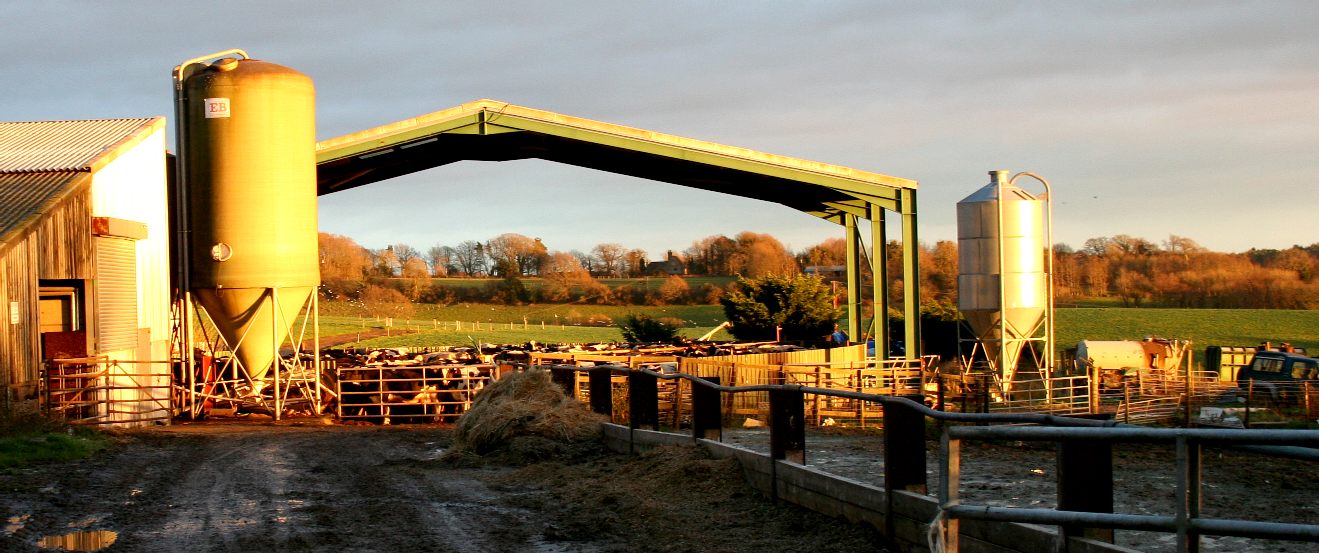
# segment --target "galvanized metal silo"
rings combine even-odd
[[[228,57],[182,71],[180,142],[185,185],[187,289],[208,314],[250,380],[253,394],[259,394],[272,367],[277,369],[278,350],[319,284],[315,142],[314,88],[310,78],[287,67],[249,58]]]
[[[959,307],[1005,392],[1010,388],[1023,347],[1031,340],[1051,341],[1051,332],[1045,332],[1051,319],[1052,295],[1049,277],[1050,244],[1046,237],[1047,198],[1040,198],[1010,183],[1007,171],[990,171],[991,182],[957,204],[959,260],[958,296]],[[1051,351],[1046,357],[1046,364],[1051,362]]]

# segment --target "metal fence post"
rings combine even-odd
[[[782,459],[800,464],[805,464],[805,445],[804,394],[799,389],[774,389],[769,391],[769,411],[771,459],[777,460]]]
[[[593,412],[612,417],[613,408],[612,387],[612,379],[613,369],[609,367],[595,367],[588,370],[588,386],[590,397],[590,405]]]
[[[1063,440],[1058,442],[1057,457],[1057,490],[1058,510],[1100,513],[1113,513],[1113,471],[1111,443],[1097,440]],[[1064,541],[1072,537],[1084,537],[1113,543],[1114,534],[1111,528],[1093,528],[1077,526],[1064,526],[1060,528]]]
[[[925,416],[912,406],[900,401],[891,401],[883,404],[884,449],[884,487],[886,504],[886,537],[894,537],[895,512],[894,508],[895,492],[899,490],[910,491],[923,494],[927,492],[925,436]]]
[[[940,461],[941,469],[941,483],[939,491],[939,501],[941,509],[957,506],[960,502],[960,464],[961,440],[951,439],[945,430],[941,440],[942,452]],[[960,520],[949,516],[943,520],[943,530],[944,550],[951,553],[960,552]],[[894,536],[895,517],[890,498],[886,515],[886,537],[892,540]]]
[[[629,405],[629,429],[635,429],[647,427],[653,430],[659,430],[658,419],[658,402],[657,377],[635,369],[628,372]]]
[[[721,392],[698,381],[692,381],[692,430],[694,439],[706,439],[722,441],[722,427]],[[704,377],[703,380],[716,385],[720,384],[720,377]]]
[[[1199,442],[1180,436],[1176,441],[1177,481],[1177,505],[1176,512],[1177,542],[1177,552],[1199,553],[1201,546],[1200,534],[1190,527],[1191,520],[1199,518],[1203,502],[1201,493],[1202,467],[1202,447]]]
[[[1247,380],[1247,390],[1245,406],[1245,410],[1243,418],[1243,428],[1251,428],[1251,413],[1253,405],[1253,397],[1254,379]]]
[[[903,490],[923,493],[927,492],[925,434],[925,416],[911,405],[895,401],[884,404],[884,464],[885,490],[890,493],[894,490]]]

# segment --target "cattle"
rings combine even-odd
[[[378,349],[351,355],[336,355],[341,417],[347,420],[360,420],[380,424],[421,424],[453,420],[468,409],[476,393],[487,384],[493,367],[472,365],[476,357],[470,348],[420,354],[408,357],[398,350]]]

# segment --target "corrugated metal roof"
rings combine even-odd
[[[65,171],[88,171],[95,160],[138,131],[144,126],[154,122],[156,118],[67,121],[0,122],[0,173],[23,173]]]
[[[61,195],[65,188],[81,176],[85,176],[86,172],[68,171],[38,173],[0,173],[0,237],[6,237],[15,229],[38,213],[55,198]]]
[[[110,161],[158,128],[163,128],[163,117],[72,121],[0,122],[0,247],[8,243],[75,186],[89,178],[92,172]]]

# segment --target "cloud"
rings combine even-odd
[[[1314,240],[1319,199],[1309,191],[1315,174],[1313,145],[1319,142],[1318,3],[1175,2],[929,3],[822,2],[818,3],[404,2],[243,2],[220,3],[8,2],[0,36],[8,58],[0,70],[0,120],[172,115],[169,70],[183,59],[235,46],[306,73],[317,81],[319,136],[332,137],[486,97],[564,113],[920,180],[922,238],[951,239],[953,204],[986,182],[986,170],[1001,168],[1038,171],[1056,184],[1060,229],[1070,242],[1114,234],[1188,236],[1210,248],[1282,247]],[[397,185],[388,182],[346,206],[405,190],[439,206],[453,201],[454,187],[416,184],[460,179],[472,186],[536,198],[500,211],[501,222],[530,221],[559,197],[538,197],[538,186],[582,195],[554,208],[587,220],[633,202],[631,215],[611,233],[648,241],[647,249],[680,249],[706,233],[770,232],[801,248],[840,232],[806,215],[762,209],[757,201],[722,198],[590,171],[459,165],[437,169]],[[380,213],[338,213],[328,197],[325,224],[352,237],[392,224],[385,206]],[[1298,221],[1277,229],[1250,224],[1278,208]],[[564,242],[587,241],[596,228],[563,223]],[[681,237],[663,226],[676,212],[692,235]],[[1240,198],[1286,199],[1283,206]]]

